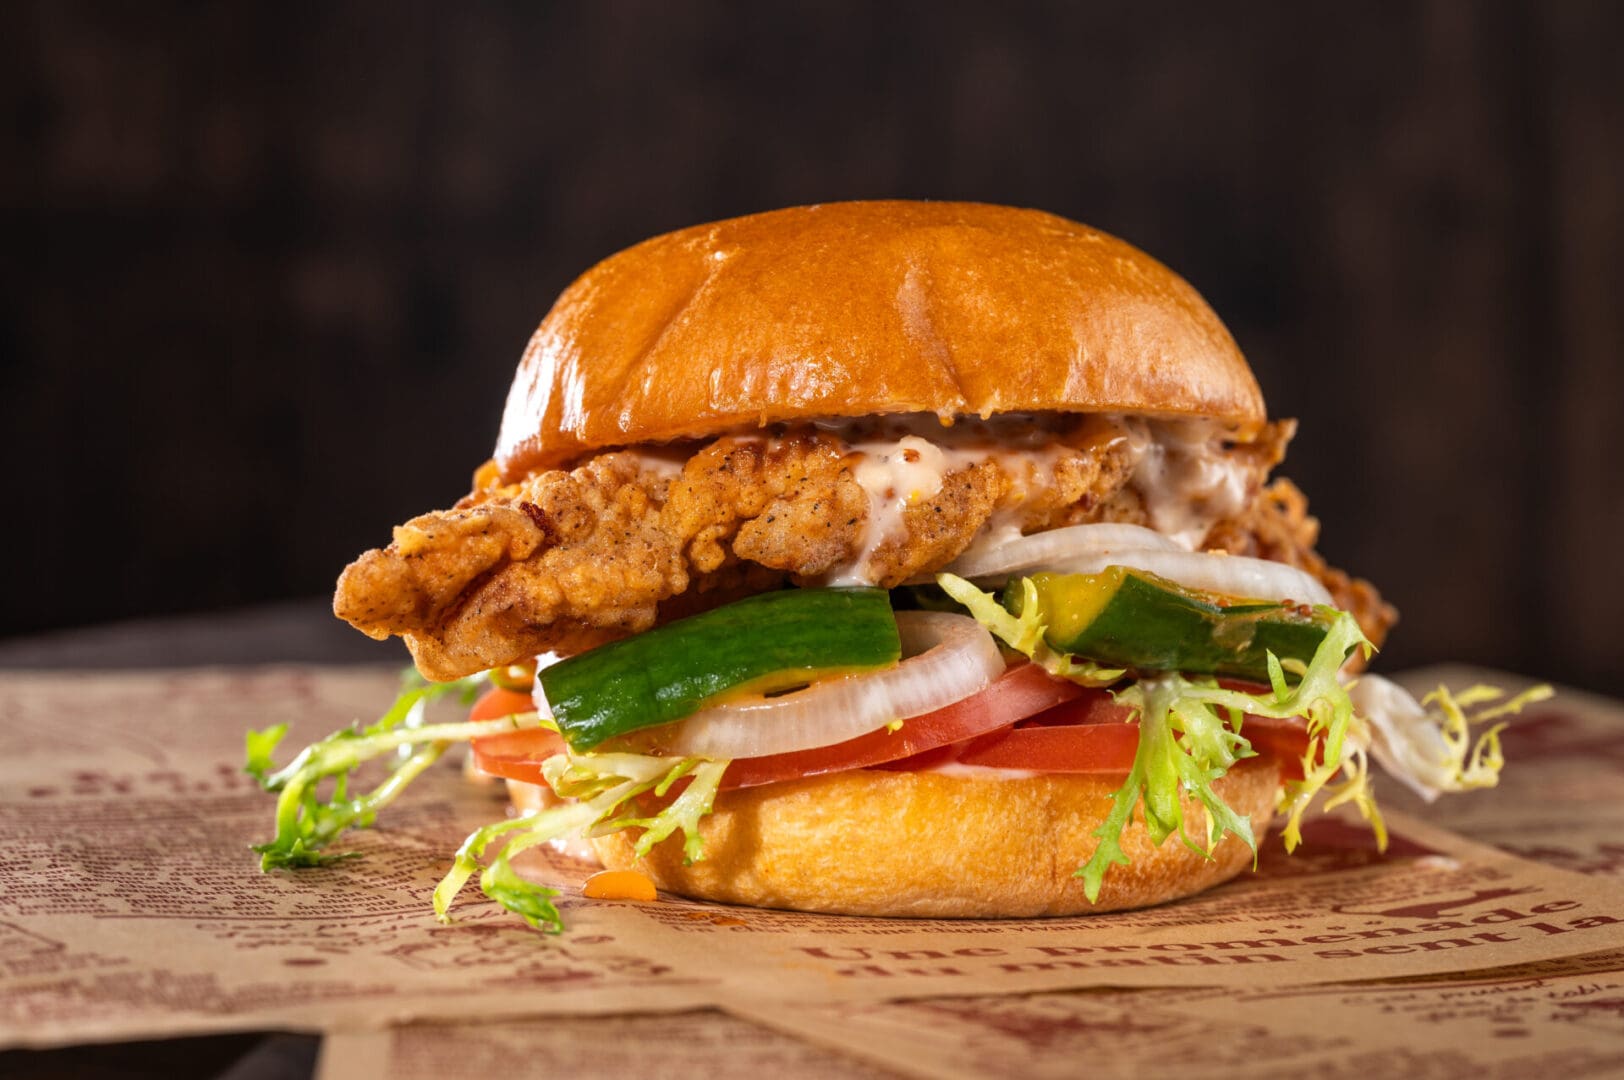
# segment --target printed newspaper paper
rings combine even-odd
[[[549,1017],[464,1025],[412,1025],[380,1031],[334,1033],[323,1039],[316,1080],[445,1080],[456,1077],[499,1077],[513,1074],[515,1062],[522,1062],[526,1076],[705,1077],[709,1080],[878,1080],[896,1076],[892,1070],[865,1062],[856,1057],[714,1009],[690,1012],[589,1017]]]
[[[367,1033],[337,1032],[324,1039],[318,1080],[407,1080],[499,1075],[520,1060],[535,1070],[567,1075],[689,1075],[798,1078],[906,1076],[978,1078],[992,1076],[1136,1078],[1154,1070],[1228,1080],[1409,1076],[1440,1080],[1536,1076],[1614,1076],[1624,1072],[1624,952],[1423,981],[1265,989],[1229,988],[1102,990],[786,1007],[739,1001],[728,1007],[738,1018],[714,1011],[610,1017],[546,1017],[486,1024],[414,1025]]]
[[[914,1075],[955,1077],[1014,1071],[1035,1077],[1074,1075],[1084,1060],[1091,1076],[1143,1076],[1148,1061],[1163,1069],[1193,1068],[1212,1078],[1419,1076],[1442,1080],[1541,1075],[1571,1077],[1624,1075],[1624,951],[1613,950],[1558,960],[1441,976],[1307,987],[1195,987],[1138,991],[1097,991],[929,1000],[872,1005],[836,1004],[788,1010],[752,1002],[735,1002],[733,1010],[824,1045],[846,1046],[880,1064]],[[1602,698],[1564,691],[1556,700],[1518,721],[1503,736],[1510,765],[1499,789],[1443,800],[1429,808],[1402,793],[1384,792],[1384,803],[1425,811],[1431,819],[1530,858],[1598,876],[1624,877],[1624,708]],[[1523,682],[1503,674],[1448,667],[1415,673],[1404,681],[1419,693],[1443,682],[1457,688],[1484,680],[1518,690]]]
[[[823,1004],[792,1009],[739,1001],[731,1010],[812,1042],[844,1049],[903,1074],[928,1077],[992,1076],[1139,1078],[1151,1071],[1228,1080],[1401,1076],[1445,1080],[1540,1076],[1617,1076],[1624,1072],[1624,951],[1583,958],[1426,980],[1284,988],[1245,987],[1090,991],[930,999],[906,1002]]]
[[[320,870],[260,875],[246,845],[266,835],[272,802],[240,773],[242,730],[286,720],[294,746],[357,718],[370,719],[392,695],[392,674],[309,668],[103,676],[9,675],[0,705],[0,1044],[43,1045],[220,1030],[373,1028],[410,1021],[686,1010],[741,1001],[845,1004],[937,995],[1000,995],[1095,986],[1219,985],[1260,990],[1295,984],[1447,973],[1624,948],[1624,899],[1617,884],[1517,859],[1399,815],[1389,857],[1377,857],[1366,830],[1329,819],[1314,824],[1306,848],[1288,860],[1269,842],[1256,873],[1194,901],[1143,912],[1057,920],[935,922],[806,916],[667,900],[648,905],[584,901],[578,887],[589,868],[556,854],[538,854],[525,871],[564,886],[565,935],[545,938],[470,890],[448,928],[434,923],[426,897],[465,832],[503,813],[492,792],[465,784],[452,766],[428,773],[353,844],[366,857]]]

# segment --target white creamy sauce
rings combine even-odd
[[[934,414],[904,413],[869,417],[812,420],[812,426],[851,444],[866,441],[896,440],[906,435],[915,435],[940,444],[960,447],[973,444],[1021,449],[1040,448],[1050,442],[1054,433],[1062,429],[1067,418],[1060,414],[1008,413],[985,419],[973,416],[941,419]]]
[[[939,494],[946,475],[993,459],[1013,482],[1009,500],[995,511],[961,556],[989,552],[1022,536],[1026,503],[1042,495],[1053,482],[1055,464],[1069,449],[1055,442],[1052,426],[1035,417],[1002,417],[988,421],[967,419],[948,427],[932,416],[903,416],[861,421],[825,421],[815,425],[847,441],[853,453],[861,455],[852,472],[867,495],[870,506],[857,556],[824,576],[827,585],[874,585],[873,554],[888,541],[903,534],[906,509]],[[1216,422],[1198,420],[1170,421],[1132,419],[1123,421],[1135,466],[1128,486],[1143,498],[1151,527],[1190,551],[1197,548],[1215,523],[1246,508],[1252,468],[1223,449],[1230,430]]]
[[[830,572],[825,581],[832,586],[869,585],[875,582],[870,566],[873,555],[884,542],[903,532],[905,511],[913,504],[933,498],[940,492],[945,474],[959,467],[942,446],[915,435],[907,435],[897,440],[855,443],[850,449],[861,456],[853,470],[854,479],[867,494],[869,503],[862,545],[856,558]]]
[[[1212,421],[1134,421],[1129,422],[1129,440],[1139,459],[1129,485],[1142,496],[1153,528],[1189,549],[1196,549],[1217,521],[1240,512],[1247,504],[1251,470],[1244,461],[1222,452],[1228,429]]]
[[[933,440],[912,433],[893,440],[874,440],[851,443],[851,451],[862,456],[853,469],[853,477],[869,496],[869,512],[865,522],[863,542],[856,558],[825,575],[826,585],[874,585],[876,578],[871,565],[874,553],[887,541],[903,535],[907,508],[939,495],[946,476],[993,459],[1012,481],[1015,504],[995,511],[971,545],[1007,543],[1021,535],[1022,506],[1051,483],[1055,461],[1064,450],[1050,443],[1022,450],[985,442],[985,433],[972,431]]]

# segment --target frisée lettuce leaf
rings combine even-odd
[[[480,865],[480,858],[493,839],[513,833],[480,875],[480,889],[491,899],[524,918],[532,927],[557,933],[563,929],[562,919],[552,901],[559,891],[526,880],[512,867],[512,859],[525,850],[570,835],[602,835],[634,826],[644,830],[635,848],[639,858],[678,829],[683,830],[685,858],[690,863],[704,858],[698,820],[709,813],[728,762],[619,753],[579,754],[559,753],[542,764],[543,775],[556,794],[576,800],[531,812],[517,819],[484,827],[469,836],[458,852],[451,869],[436,888],[433,899],[437,919],[450,923],[449,906]],[[691,779],[685,790],[657,813],[647,817],[636,817],[633,800],[646,792],[662,798],[685,775]]]
[[[454,743],[522,729],[554,726],[550,719],[532,711],[489,720],[426,724],[426,705],[437,698],[455,696],[468,705],[487,682],[484,675],[449,683],[428,684],[409,676],[394,704],[375,724],[345,728],[309,746],[279,770],[272,757],[287,729],[285,724],[247,733],[245,770],[277,798],[275,837],[252,848],[261,855],[261,870],[318,866],[359,856],[359,852],[327,850],[347,829],[370,827],[378,813]],[[482,827],[465,840],[432,897],[436,917],[448,923],[450,902],[477,870],[484,893],[540,930],[560,931],[563,922],[551,900],[558,891],[526,880],[512,866],[513,858],[528,848],[569,835],[599,835],[625,828],[643,829],[636,848],[639,857],[679,830],[684,834],[684,856],[690,863],[703,857],[698,821],[710,812],[728,762],[619,753],[589,754],[561,753],[543,763],[543,775],[556,793],[572,801]],[[383,779],[368,792],[352,796],[348,790],[360,765],[393,753],[400,754]],[[684,777],[687,787],[656,813],[640,816],[634,800],[647,792],[661,799]],[[487,866],[480,859],[498,838],[504,841]]]
[[[1005,644],[1053,674],[1089,687],[1107,687],[1139,729],[1135,756],[1103,822],[1091,833],[1098,843],[1077,874],[1090,901],[1097,901],[1110,867],[1129,863],[1122,835],[1142,813],[1147,835],[1158,846],[1177,834],[1180,844],[1210,859],[1227,835],[1258,852],[1252,822],[1225,803],[1219,782],[1238,762],[1257,755],[1245,731],[1249,717],[1300,720],[1307,737],[1300,778],[1283,782],[1277,801],[1287,851],[1301,843],[1303,817],[1316,802],[1328,809],[1348,803],[1362,814],[1384,849],[1387,835],[1372,790],[1371,757],[1424,796],[1494,785],[1503,762],[1499,736],[1503,718],[1551,695],[1547,686],[1511,696],[1481,685],[1455,694],[1442,687],[1420,701],[1376,675],[1353,680],[1341,670],[1350,654],[1374,652],[1352,615],[1324,606],[1314,611],[1329,629],[1308,660],[1267,656],[1268,688],[1249,690],[1223,686],[1212,676],[1149,670],[1122,686],[1127,671],[1064,653],[1048,643],[1032,581],[1021,579],[1022,616],[960,577],[939,576],[940,587]],[[616,752],[590,753],[565,750],[542,762],[542,778],[565,801],[484,826],[467,837],[432,897],[436,918],[449,923],[452,903],[476,874],[482,893],[540,930],[562,930],[555,889],[525,879],[514,862],[528,849],[565,837],[595,837],[626,829],[642,830],[635,847],[638,858],[680,831],[686,861],[704,858],[699,822],[710,813],[729,761]],[[441,685],[409,680],[388,712],[369,726],[354,725],[309,745],[281,769],[274,762],[287,725],[247,733],[245,771],[277,796],[275,836],[255,847],[263,870],[317,866],[359,855],[331,848],[348,829],[365,827],[454,742],[542,726],[557,731],[551,717],[532,711],[484,721],[428,723],[428,703],[452,695],[469,704],[486,683],[484,675]],[[394,755],[373,787],[351,794],[365,764]]]
[[[1248,743],[1211,709],[1185,699],[1188,682],[1176,675],[1140,680],[1116,695],[1116,700],[1132,709],[1140,720],[1139,744],[1128,777],[1113,797],[1112,808],[1093,835],[1100,841],[1088,862],[1075,873],[1084,880],[1085,893],[1091,902],[1097,900],[1105,874],[1111,865],[1126,865],[1131,861],[1120,846],[1122,832],[1132,821],[1136,807],[1142,807],[1148,833],[1157,846],[1176,831],[1185,845],[1209,857],[1222,835],[1232,832],[1256,852],[1256,842],[1248,819],[1234,812],[1211,787],[1238,759],[1255,756]],[[1188,791],[1206,810],[1206,831],[1199,846],[1186,833],[1181,793]]]
[[[274,771],[273,753],[286,732],[286,724],[247,733],[245,770],[266,790],[278,794],[275,837],[252,848],[261,855],[261,870],[317,866],[356,856],[354,852],[330,852],[325,850],[349,828],[371,826],[378,811],[395,799],[413,779],[438,760],[450,743],[546,723],[533,712],[480,723],[424,724],[427,705],[437,698],[455,695],[468,705],[484,683],[483,675],[448,683],[428,684],[410,678],[388,711],[372,725],[346,728],[308,746],[282,769]],[[378,785],[363,794],[351,795],[349,789],[355,770],[368,761],[404,748],[405,752]],[[329,778],[333,784],[324,796],[319,790]]]
[[[1029,577],[1021,579],[1025,602],[1022,607],[1023,614],[1018,616],[1009,611],[994,595],[984,592],[963,578],[945,573],[937,576],[937,583],[953,600],[964,606],[977,621],[1005,643],[1054,675],[1085,686],[1098,687],[1108,686],[1122,678],[1126,669],[1107,667],[1079,657],[1054,651],[1043,639],[1047,627],[1042,621],[1042,609],[1037,600],[1036,587]]]
[[[1537,686],[1509,698],[1495,687],[1475,686],[1454,695],[1443,686],[1419,701],[1392,682],[1370,674],[1350,682],[1341,669],[1356,649],[1368,657],[1374,650],[1351,614],[1322,606],[1313,610],[1330,628],[1306,664],[1267,656],[1270,689],[1256,693],[1220,686],[1215,679],[1170,672],[1141,673],[1137,680],[1112,694],[1141,728],[1136,756],[1104,822],[1093,834],[1099,844],[1078,872],[1090,900],[1096,900],[1108,868],[1130,862],[1120,845],[1123,832],[1141,812],[1150,838],[1158,845],[1176,832],[1184,844],[1209,856],[1223,835],[1234,835],[1257,852],[1250,821],[1231,809],[1212,786],[1238,761],[1255,755],[1244,733],[1245,716],[1303,720],[1309,741],[1301,761],[1302,777],[1283,784],[1276,809],[1283,815],[1282,840],[1289,853],[1302,842],[1302,817],[1322,797],[1325,811],[1351,804],[1371,826],[1380,848],[1386,849],[1386,830],[1371,787],[1370,757],[1429,801],[1439,794],[1495,785],[1504,760],[1497,735],[1505,723],[1493,723],[1553,694],[1550,686]],[[1038,620],[1032,582],[1023,579],[1024,616],[1013,616],[995,597],[952,575],[939,575],[939,585],[1006,644],[1065,677],[1071,659],[1057,663]],[[1185,828],[1185,799],[1196,801],[1205,812],[1205,834],[1199,846]],[[1111,673],[1096,668],[1078,682]],[[1473,739],[1473,724],[1493,724]],[[1286,663],[1297,683],[1288,684]]]
[[[1303,763],[1304,779],[1286,783],[1279,806],[1286,817],[1282,840],[1290,851],[1301,841],[1301,818],[1318,793],[1328,790],[1327,808],[1350,802],[1358,808],[1385,847],[1385,829],[1371,793],[1364,749],[1369,740],[1337,675],[1353,649],[1373,650],[1351,615],[1323,607],[1317,611],[1330,620],[1330,629],[1291,687],[1278,658],[1269,655],[1270,690],[1257,694],[1221,687],[1215,679],[1168,672],[1144,675],[1113,695],[1140,725],[1139,745],[1128,776],[1115,795],[1110,813],[1093,835],[1099,842],[1091,857],[1077,872],[1091,901],[1096,900],[1108,867],[1130,862],[1121,847],[1121,835],[1141,808],[1150,839],[1158,845],[1175,832],[1186,845],[1209,856],[1225,834],[1233,834],[1257,852],[1250,821],[1230,808],[1213,786],[1239,760],[1256,755],[1242,732],[1244,715],[1305,719],[1309,740]],[[1036,660],[1047,649],[1042,627],[1031,617],[1038,609],[1030,581],[1024,581],[1026,617],[1010,615],[994,597],[953,575],[940,575],[939,584],[985,626],[1012,647]],[[1192,797],[1205,811],[1204,835],[1199,846],[1185,829],[1183,796]]]
[[[1502,718],[1519,713],[1526,706],[1552,697],[1553,691],[1549,685],[1537,685],[1511,697],[1496,687],[1476,685],[1454,694],[1442,684],[1418,701],[1404,688],[1380,676],[1364,674],[1349,689],[1358,713],[1368,721],[1371,753],[1385,769],[1430,803],[1441,794],[1495,786],[1504,760],[1498,737],[1505,724]],[[1492,724],[1473,740],[1472,725]]]
[[[1386,831],[1372,795],[1362,746],[1349,741],[1350,728],[1359,722],[1337,673],[1351,649],[1369,646],[1352,615],[1337,613],[1330,630],[1294,687],[1288,687],[1278,660],[1270,656],[1272,688],[1261,695],[1221,687],[1211,678],[1191,678],[1172,672],[1144,678],[1114,695],[1119,703],[1128,706],[1140,724],[1140,744],[1130,776],[1116,795],[1112,812],[1094,835],[1100,842],[1092,856],[1077,872],[1091,901],[1097,898],[1107,868],[1129,861],[1120,848],[1121,831],[1131,822],[1135,804],[1143,804],[1148,833],[1157,845],[1176,829],[1187,846],[1210,856],[1224,834],[1233,834],[1257,853],[1250,822],[1228,806],[1212,785],[1237,761],[1255,755],[1243,733],[1244,715],[1306,719],[1309,740],[1303,761],[1304,778],[1286,783],[1279,804],[1287,819],[1281,835],[1289,852],[1301,842],[1301,818],[1320,791],[1329,790],[1326,809],[1351,801],[1375,830],[1379,846],[1385,849]],[[1196,848],[1184,831],[1182,794],[1192,796],[1206,811],[1205,848]],[[1347,774],[1339,784],[1331,785],[1339,773]]]

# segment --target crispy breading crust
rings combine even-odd
[[[511,485],[483,485],[452,510],[424,515],[397,528],[389,547],[364,553],[341,575],[334,612],[373,637],[402,635],[427,678],[448,680],[551,650],[575,652],[646,630],[656,623],[784,583],[812,584],[865,551],[870,497],[853,476],[852,448],[833,433],[801,428],[758,436],[725,436],[696,446],[676,474],[630,451],[596,455],[571,471],[548,470]],[[1134,458],[1119,423],[1097,417],[1079,417],[1058,432],[1044,482],[1033,490],[996,457],[947,473],[939,491],[906,507],[900,530],[875,546],[866,563],[879,584],[888,588],[953,560],[997,512],[1014,510],[1025,532],[1093,521],[1146,522],[1144,504],[1129,484]],[[1326,566],[1312,549],[1318,528],[1293,488],[1276,486],[1241,515],[1214,528],[1206,545],[1293,563],[1319,576],[1378,640],[1395,616],[1370,587]],[[1282,456],[1293,425],[1269,424],[1258,439],[1231,448],[1257,489]]]
[[[1307,498],[1291,481],[1280,478],[1258,493],[1241,515],[1218,522],[1208,534],[1204,547],[1286,563],[1307,571],[1323,583],[1331,595],[1335,606],[1354,615],[1367,637],[1379,648],[1398,619],[1397,609],[1385,602],[1373,584],[1329,565],[1316,549],[1320,522],[1309,514]]]

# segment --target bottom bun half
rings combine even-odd
[[[1140,813],[1123,834],[1121,846],[1132,862],[1108,870],[1097,903],[1089,903],[1075,872],[1095,850],[1094,832],[1108,812],[1121,779],[1051,774],[1011,779],[986,779],[939,773],[861,770],[722,793],[702,825],[705,859],[685,867],[680,834],[659,844],[642,860],[633,851],[640,830],[628,830],[591,841],[605,868],[641,870],[661,889],[690,898],[769,908],[861,915],[958,918],[1054,916],[1138,908],[1192,895],[1234,877],[1251,862],[1252,852],[1240,839],[1226,835],[1209,859],[1172,837],[1158,847],[1151,842]],[[1266,831],[1279,783],[1278,767],[1269,759],[1248,759],[1214,786],[1235,812],[1250,818],[1257,837]],[[1193,839],[1205,837],[1205,809],[1185,799],[1186,828]]]

